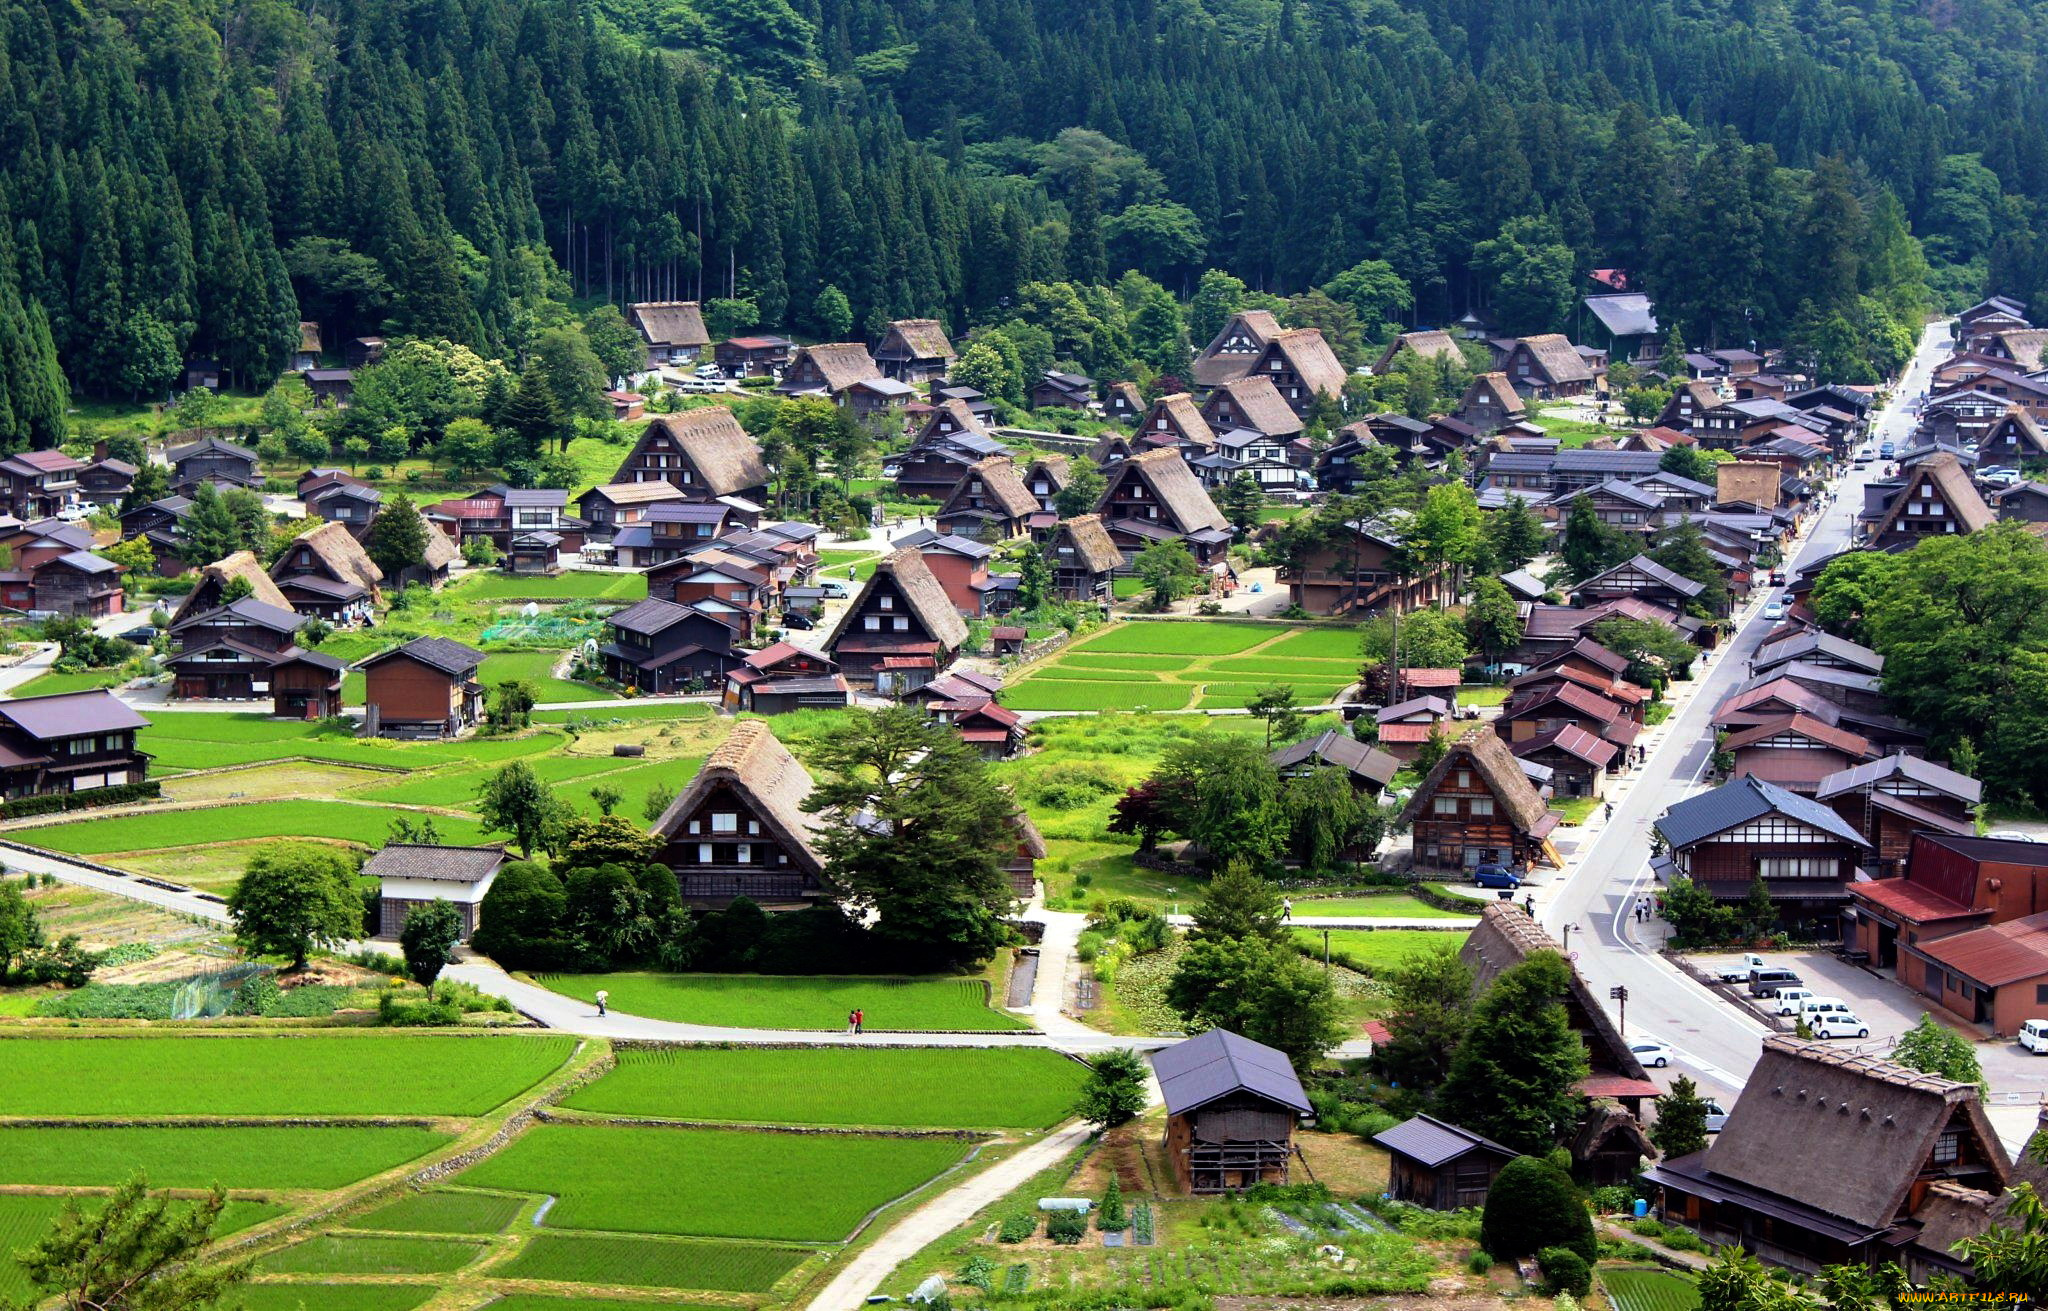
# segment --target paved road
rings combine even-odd
[[[1627,907],[1653,883],[1648,868],[1651,822],[1673,803],[1697,791],[1712,752],[1711,711],[1747,676],[1747,663],[1772,624],[1761,620],[1762,590],[1740,626],[1705,669],[1697,693],[1675,713],[1662,740],[1616,803],[1615,817],[1584,845],[1573,868],[1539,895],[1538,916],[1554,937],[1570,924],[1577,965],[1596,997],[1616,1013],[1608,991],[1617,984],[1628,988],[1627,1035],[1662,1040],[1680,1058],[1677,1066],[1659,1075],[1689,1074],[1725,1101],[1739,1091],[1756,1059],[1764,1029],[1636,941]],[[1875,464],[1836,481],[1837,499],[1813,525],[1794,563],[1803,563],[1840,550],[1849,543],[1865,484],[1880,467]],[[1930,325],[1893,401],[1872,424],[1872,441],[1903,438],[1914,425],[1904,403],[1924,388],[1930,371],[1946,354],[1947,324]]]
[[[0,847],[0,867],[12,874],[24,873],[51,874],[63,881],[124,897],[178,913],[196,916],[219,923],[228,923],[229,916],[224,904],[191,891],[155,886],[136,877],[113,875],[63,858],[19,851],[9,847]],[[17,831],[0,837],[11,840],[27,838],[27,833]]]

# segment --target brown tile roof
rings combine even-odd
[[[1773,1034],[1763,1038],[1763,1050],[1724,1129],[1707,1150],[1703,1164],[1707,1171],[1878,1232],[1890,1227],[1929,1158],[1936,1139],[1959,1113],[1970,1122],[2001,1179],[2011,1171],[2006,1156],[1984,1113],[1977,1088],[1816,1041]]]
[[[674,838],[685,819],[695,812],[714,787],[731,787],[754,805],[762,820],[789,856],[792,866],[817,877],[823,873],[823,861],[814,844],[825,826],[819,817],[802,809],[813,788],[813,779],[762,720],[740,720],[654,825],[654,834]]]
[[[1231,381],[1218,389],[1216,396],[1228,395],[1247,426],[1267,436],[1285,439],[1298,435],[1304,430],[1304,424],[1267,377],[1249,376]],[[1217,401],[1213,395],[1210,401],[1204,408],[1205,415]]]
[[[697,301],[636,303],[630,307],[630,314],[635,324],[649,343],[701,347],[710,341]]]
[[[1980,916],[1992,913],[1989,909],[1975,910],[1909,879],[1896,877],[1872,881],[1856,882],[1847,885],[1851,896],[1921,924],[1945,920]]]
[[[1398,820],[1403,827],[1413,823],[1453,767],[1475,770],[1494,795],[1511,824],[1526,832],[1533,832],[1548,814],[1546,805],[1504,742],[1492,732],[1476,732],[1450,744],[1450,749],[1414,793]]]
[[[1754,745],[1780,733],[1788,732],[1839,750],[1853,757],[1864,758],[1871,754],[1871,745],[1866,738],[1801,712],[1777,717],[1727,737],[1722,749],[1733,751]]]
[[[1576,725],[1566,724],[1554,730],[1510,745],[1511,751],[1518,757],[1524,757],[1553,746],[1596,767],[1605,767],[1612,762],[1621,749],[1618,745],[1597,736]]]
[[[1039,510],[1039,502],[1025,485],[1012,459],[1005,455],[987,457],[970,466],[963,474],[948,497],[947,506],[952,507],[955,498],[961,497],[969,479],[981,479],[983,496],[1010,518],[1020,518]]]
[[[689,458],[713,496],[725,496],[768,483],[770,476],[758,443],[740,425],[729,407],[712,406],[655,418],[649,428],[659,426]]]
[[[837,393],[861,381],[879,378],[883,375],[862,342],[813,345],[798,348],[784,377],[793,373],[801,357],[807,357],[815,363],[825,379],[828,390]]]
[[[684,499],[684,493],[680,488],[665,480],[612,483],[592,487],[582,495],[601,497],[614,505],[639,505]]]
[[[1521,338],[1518,344],[1524,347],[1552,382],[1571,382],[1590,381],[1594,374],[1566,336],[1560,333],[1548,333]]]
[[[1285,356],[1295,371],[1312,391],[1333,398],[1341,396],[1347,373],[1318,328],[1295,328],[1278,333],[1268,341],[1268,351],[1278,350]]]
[[[1124,559],[1103,524],[1099,515],[1089,514],[1072,517],[1062,522],[1061,529],[1073,544],[1082,563],[1089,571],[1098,573],[1111,571],[1122,566]]]
[[[1182,533],[1186,533],[1205,528],[1226,529],[1228,523],[1190,468],[1176,450],[1167,449],[1148,452],[1120,463],[1109,471],[1112,486],[1121,477],[1141,476],[1152,490],[1157,500],[1176,520]]]
[[[339,581],[350,581],[358,583],[375,598],[385,574],[343,523],[327,522],[296,540],[307,546],[324,564],[332,577]],[[446,535],[430,531],[429,537]]]
[[[904,345],[913,358],[958,358],[939,320],[933,319],[907,319],[892,322],[881,343],[886,346],[890,338],[894,337]]]

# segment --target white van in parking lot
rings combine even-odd
[[[1797,1014],[1811,1025],[1822,1015],[1835,1013],[1848,1014],[1851,1010],[1843,1000],[1838,998],[1810,994],[1800,1001]]]
[[[1773,999],[1767,999],[1776,1003],[1769,1008],[1776,1014],[1782,1016],[1793,1016],[1798,1014],[1801,1003],[1816,995],[1811,990],[1802,988],[1781,988]]]
[[[2019,1045],[2036,1054],[2048,1054],[2048,1019],[2033,1019],[2027,1021],[2021,1026],[2016,1038]]]
[[[1861,1039],[1869,1037],[1869,1030],[1854,1014],[1845,1010],[1822,1012],[1812,1017],[1807,1023],[1816,1038],[1827,1039],[1850,1037]]]

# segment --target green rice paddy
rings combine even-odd
[[[0,1194],[0,1303],[20,1298],[31,1290],[26,1277],[11,1257],[43,1237],[63,1212],[67,1198],[58,1195]],[[287,1208],[274,1203],[249,1200],[228,1200],[214,1226],[215,1237],[231,1234],[282,1214]],[[79,1198],[82,1208],[88,1215],[102,1202],[96,1197]]]
[[[269,1115],[479,1115],[525,1091],[569,1057],[575,1041],[567,1037],[335,1033],[317,1036],[267,1034],[187,1036],[29,1037],[0,1039],[0,1064],[8,1073],[0,1083],[0,1114],[18,1116]]]
[[[1271,624],[1198,620],[1185,622],[1131,621],[1087,638],[1027,670],[1007,687],[1003,701],[1014,709],[1081,711],[1240,708],[1270,686],[1283,683],[1293,689],[1298,705],[1330,704],[1357,677],[1359,636],[1353,628],[1303,629]]]
[[[434,1234],[489,1235],[499,1233],[515,1218],[528,1199],[518,1196],[446,1190],[436,1190],[408,1195],[398,1201],[348,1222],[344,1228]]]
[[[0,1183],[68,1187],[114,1186],[141,1172],[156,1188],[333,1189],[421,1157],[451,1141],[450,1135],[416,1127],[146,1127],[0,1127]]]
[[[1468,934],[1458,930],[1402,929],[1366,930],[1343,929],[1326,931],[1331,960],[1371,974],[1395,966],[1415,955],[1446,944],[1455,950],[1461,947]],[[1295,929],[1293,935],[1295,942],[1316,960],[1322,959],[1325,943],[1325,930]]]
[[[73,854],[92,855],[261,838],[313,837],[361,843],[382,840],[392,813],[382,808],[336,801],[269,801],[240,805],[83,819],[16,832],[18,841]],[[456,816],[434,815],[441,841],[464,846],[483,843],[487,835],[480,822]]]
[[[505,1278],[577,1282],[608,1286],[692,1289],[733,1293],[765,1292],[810,1254],[801,1249],[747,1244],[667,1241],[611,1235],[542,1234],[529,1241],[512,1261],[490,1271]],[[492,1305],[492,1311],[545,1311],[549,1308],[605,1308],[616,1304],[575,1299],[573,1303],[553,1299],[516,1297]]]
[[[1293,901],[1293,912],[1296,917],[1332,917],[1444,919],[1467,918],[1477,915],[1481,908],[1477,902],[1470,911],[1445,910],[1403,893],[1390,893],[1384,895],[1335,898],[1298,898]]]
[[[840,1242],[871,1211],[920,1186],[962,1158],[967,1146],[956,1139],[923,1139],[749,1131],[542,1124],[462,1173],[463,1184],[553,1195],[559,1199],[545,1219],[550,1228],[793,1241]],[[699,1181],[679,1192],[678,1181]]]
[[[1599,1272],[1599,1279],[1615,1311],[1696,1311],[1702,1302],[1696,1283],[1691,1280],[1659,1269],[1631,1267],[1615,1268],[1602,1267]]]
[[[436,1238],[413,1237],[320,1235],[297,1243],[259,1259],[255,1268],[262,1273],[380,1275],[430,1274],[451,1272],[475,1261],[486,1249],[483,1243]]]
[[[243,1311],[412,1311],[432,1298],[438,1291],[436,1287],[405,1284],[330,1284],[273,1282],[246,1284],[234,1292],[228,1305]]]
[[[988,1007],[986,986],[978,980],[832,976],[680,975],[650,973],[546,974],[538,982],[562,995],[591,1000],[599,988],[608,990],[611,1010],[655,1019],[722,1027],[833,1031],[845,1029],[847,1013],[857,1008],[865,1010],[867,1028],[877,1031],[998,1031],[1029,1027],[1022,1021]]]
[[[562,1104],[573,1109],[621,1116],[752,1123],[963,1128],[1044,1128],[1066,1117],[1087,1071],[1078,1063],[1051,1051],[1024,1049],[888,1048],[857,1049],[671,1048],[619,1052],[617,1067],[596,1082],[579,1089]]]

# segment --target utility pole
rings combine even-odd
[[[1325,968],[1326,976],[1330,973],[1331,967],[1330,942],[1330,929],[1324,928],[1322,932],[1324,938],[1325,956]]]
[[[1619,1010],[1618,1031],[1625,1036],[1626,1022],[1626,1002],[1628,998],[1628,989],[1620,984],[1610,988],[1610,998],[1617,1001]]]

